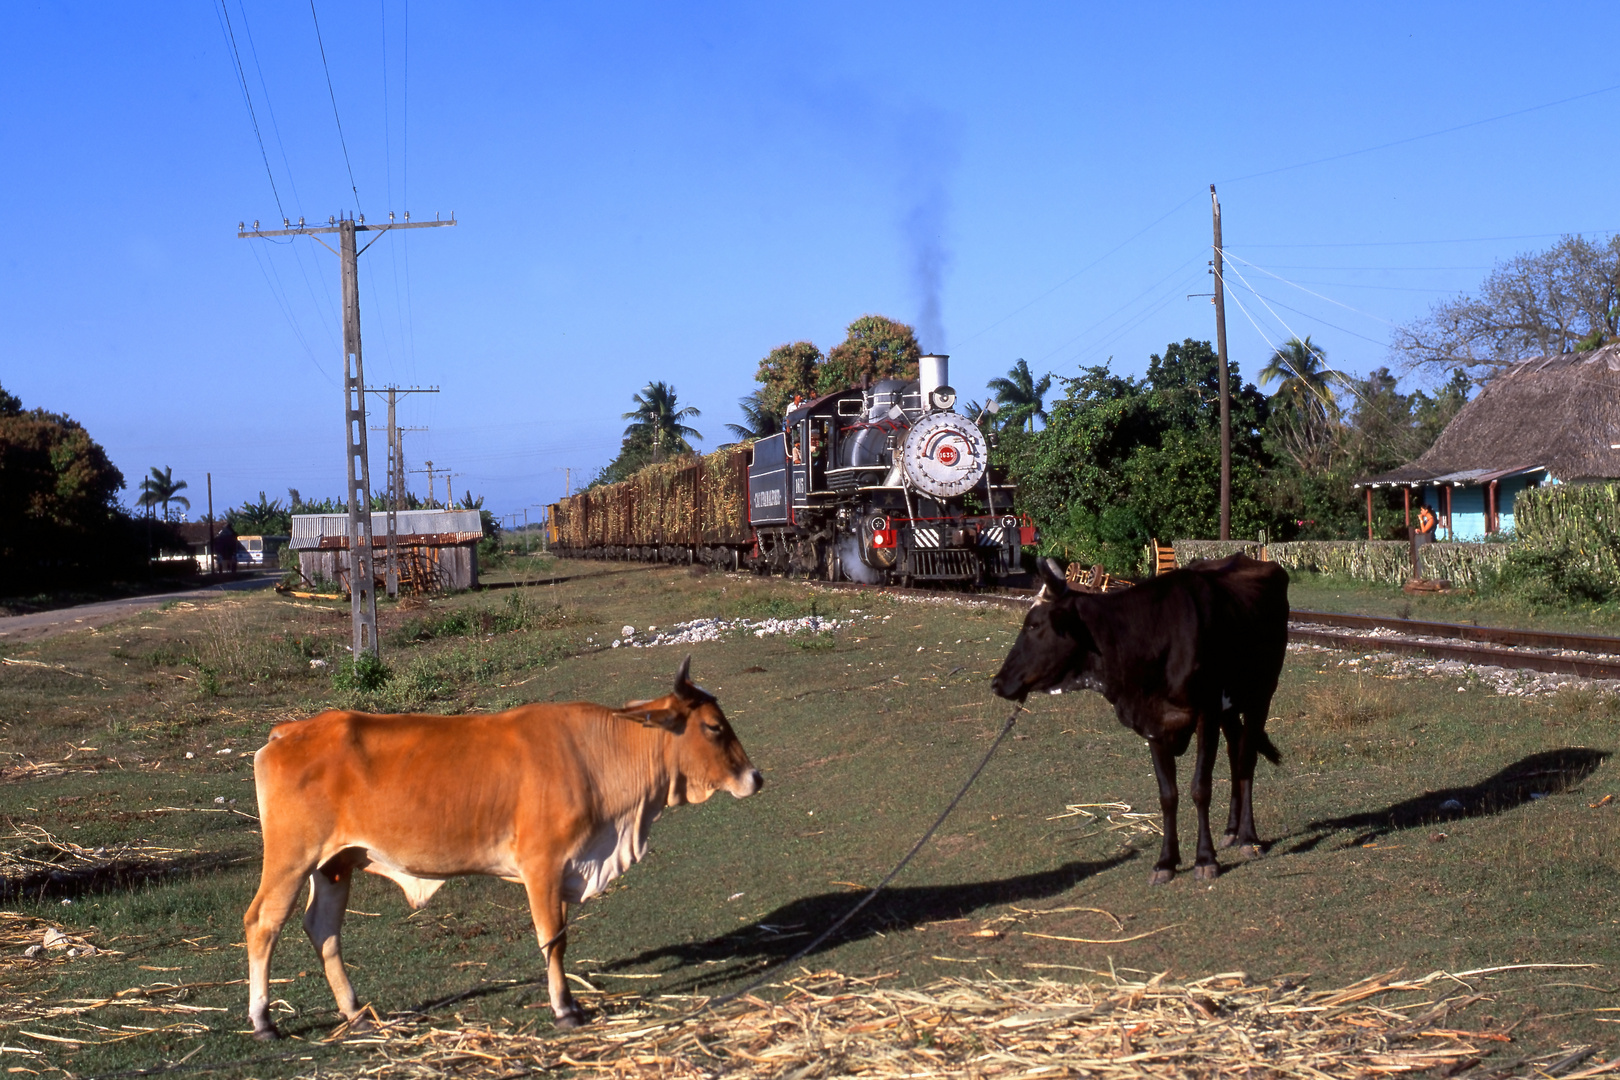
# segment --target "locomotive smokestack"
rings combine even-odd
[[[931,393],[941,386],[949,385],[948,374],[948,355],[931,354],[919,357],[920,395],[924,408],[928,407]]]

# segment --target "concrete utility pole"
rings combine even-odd
[[[375,240],[357,248],[357,232],[365,231],[383,233],[397,229],[456,225],[454,215],[448,220],[410,223],[408,211],[403,222],[394,223],[392,211],[388,224],[366,225],[363,219],[330,217],[326,226],[306,227],[302,217],[296,227],[284,218],[282,230],[261,230],[256,220],[251,231],[239,221],[238,238],[261,238],[308,235],[340,257],[343,307],[345,452],[348,489],[348,539],[351,581],[352,652],[356,661],[364,653],[379,655],[374,582],[368,449],[358,293],[358,258]],[[338,249],[320,239],[320,234],[338,234]]]
[[[404,432],[423,432],[430,429],[420,426],[394,426],[390,428],[371,427],[372,431],[389,432],[390,452],[389,542],[388,563],[385,580],[388,584],[388,595],[397,596],[397,512],[407,493],[404,477],[403,436]],[[393,415],[390,409],[390,420]]]
[[[436,470],[432,461],[429,459],[424,462],[425,468],[417,470],[410,470],[413,472],[426,474],[428,478],[428,508],[434,508],[434,478]]]
[[[1219,537],[1223,541],[1230,539],[1231,437],[1230,422],[1230,405],[1224,299],[1223,252],[1221,212],[1215,185],[1210,184],[1213,219],[1213,247],[1214,303],[1216,310],[1216,322],[1220,402],[1219,413],[1221,437]]]
[[[395,597],[398,593],[397,515],[403,492],[402,446],[396,421],[396,396],[400,394],[423,393],[438,393],[440,388],[404,388],[391,385],[382,390],[371,390],[375,394],[386,393],[388,405],[387,428],[389,455],[388,479],[389,483],[389,496],[387,512],[387,554],[385,576],[385,588],[388,596]],[[411,430],[426,430],[420,427]]]

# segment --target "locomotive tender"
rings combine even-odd
[[[551,507],[551,542],[560,553],[590,557],[682,561],[881,584],[920,582],[989,583],[1021,572],[1021,547],[1035,542],[1033,525],[1013,508],[1014,485],[995,483],[990,475],[988,439],[975,422],[954,410],[956,395],[946,380],[948,357],[932,354],[919,359],[919,380],[888,379],[793,405],[779,434],[680,465],[651,466],[628,481],[568,498]]]

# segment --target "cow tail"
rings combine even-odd
[[[1263,729],[1256,733],[1256,748],[1258,752],[1274,765],[1281,765],[1281,752],[1277,749]]]

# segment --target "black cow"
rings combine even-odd
[[[1263,730],[1287,648],[1288,575],[1280,566],[1239,556],[1196,563],[1116,594],[1089,594],[1068,589],[1061,569],[1049,559],[1039,565],[1044,585],[993,685],[996,694],[1021,701],[1031,692],[1078,688],[1097,690],[1114,705],[1119,720],[1150,742],[1160,795],[1164,841],[1150,884],[1170,882],[1178,866],[1176,757],[1184,753],[1196,732],[1198,750],[1191,791],[1200,822],[1195,877],[1207,881],[1220,873],[1208,820],[1214,758],[1221,732],[1226,733],[1232,781],[1231,807],[1222,846],[1238,846],[1247,858],[1262,853],[1252,810],[1252,785],[1257,753],[1279,763],[1281,757]]]

